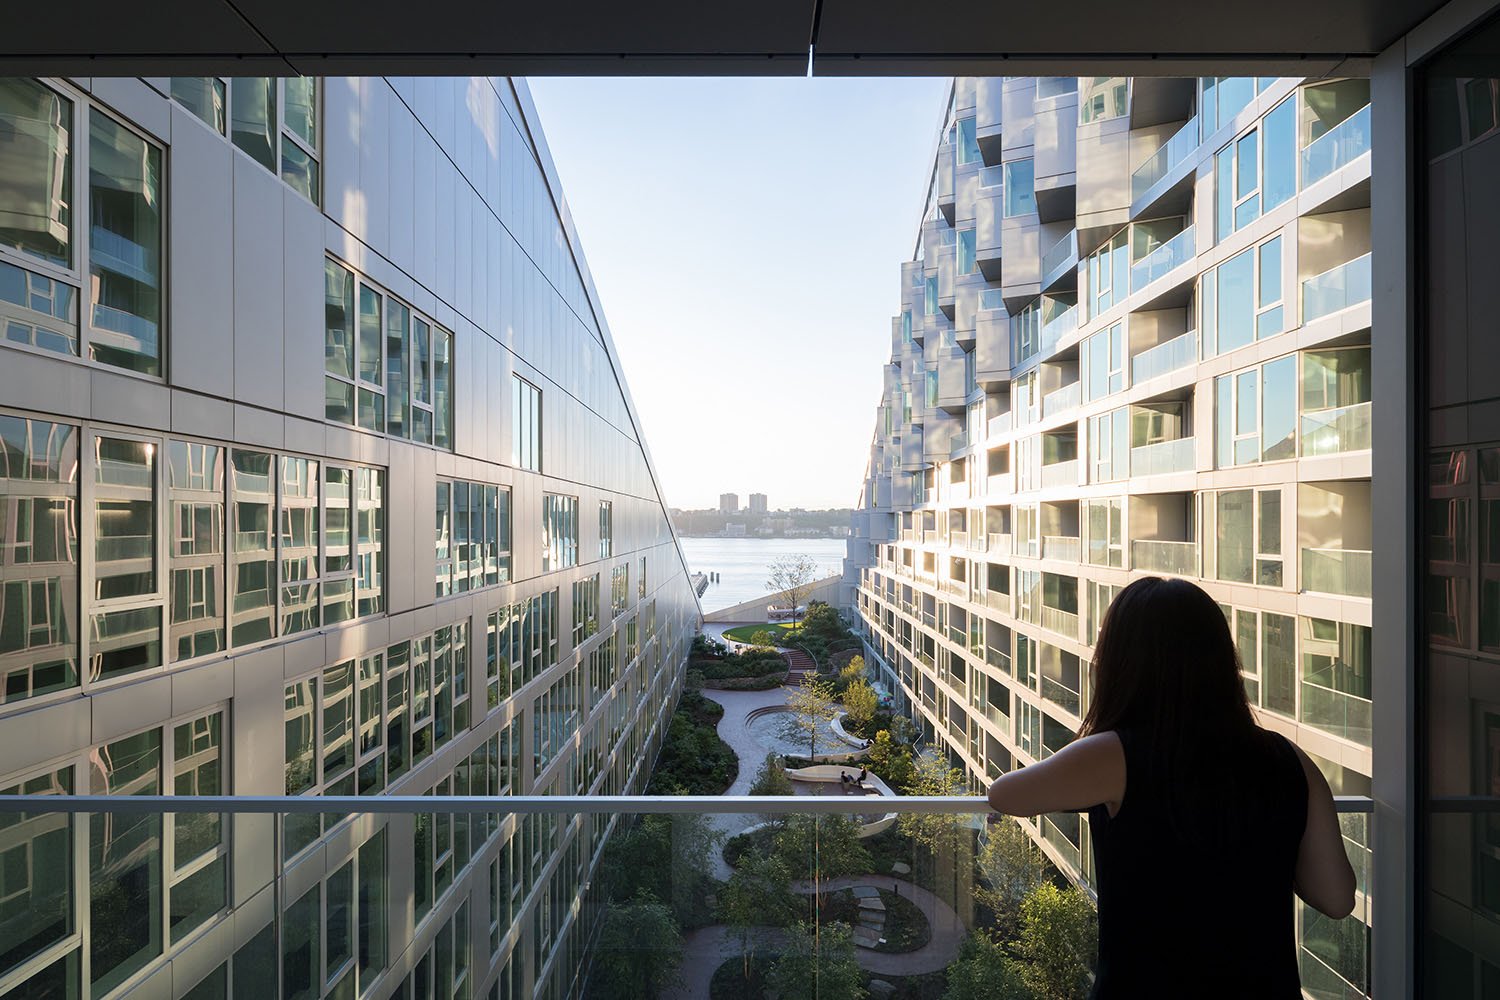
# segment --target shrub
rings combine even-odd
[[[793,787],[779,756],[769,752],[748,793],[755,796],[770,795],[790,795],[794,793]]]
[[[775,638],[769,630],[759,630],[752,635],[751,641],[752,647],[760,647],[773,648],[777,645]]]

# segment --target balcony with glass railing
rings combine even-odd
[[[1372,551],[1335,548],[1302,548],[1302,586],[1305,591],[1354,597],[1369,598],[1372,593]]]
[[[1041,678],[1041,697],[1057,705],[1064,710],[1074,715],[1080,715],[1081,699],[1080,693],[1068,687],[1063,683],[1044,674]],[[1068,633],[1070,638],[1076,638],[1076,634]]]
[[[1078,483],[1078,464],[1076,459],[1041,466],[1040,475],[1041,483],[1044,488],[1052,488],[1075,485]]]
[[[1305,188],[1330,175],[1369,151],[1371,147],[1371,108],[1368,104],[1303,149],[1300,155],[1301,188]]]
[[[1130,364],[1132,385],[1146,380],[1191,366],[1197,361],[1198,348],[1197,331],[1193,330],[1156,345],[1132,357]]]
[[[1196,115],[1175,133],[1150,157],[1133,172],[1131,183],[1131,201],[1138,199],[1188,157],[1199,145],[1199,119]]]
[[[990,532],[987,536],[988,540],[987,549],[989,553],[997,555],[1008,555],[1011,551],[1012,535],[1007,532]]]
[[[1193,471],[1196,464],[1196,438],[1186,437],[1133,448],[1130,451],[1130,471],[1132,476],[1144,476]]]
[[[992,610],[1007,614],[1011,613],[1011,594],[999,591],[990,590],[985,592],[985,604]]]
[[[1077,536],[1066,536],[1044,535],[1042,539],[1041,556],[1048,559],[1072,562],[1080,561],[1081,541]]]
[[[954,530],[949,532],[949,541],[951,546],[958,548],[963,548],[967,546],[969,535],[967,531],[961,530]]]
[[[1372,291],[1371,256],[1366,254],[1302,281],[1303,322],[1307,323],[1350,307],[1370,300]]]
[[[1081,383],[1076,381],[1044,395],[1042,401],[1042,412],[1045,419],[1078,407],[1081,399]]]
[[[1077,230],[1073,229],[1053,244],[1043,255],[1041,264],[1042,284],[1044,289],[1059,279],[1070,266],[1076,266],[1078,255]]]
[[[1043,628],[1074,640],[1079,637],[1079,617],[1077,613],[1056,608],[1043,604],[1040,608],[1040,614],[1037,623]]]
[[[1371,449],[1372,423],[1372,403],[1367,401],[1350,405],[1302,413],[1300,421],[1301,455],[1311,457],[1367,450]]]
[[[1177,268],[1193,260],[1196,255],[1195,227],[1191,225],[1130,266],[1130,288],[1132,293],[1138,291]]]
[[[1077,329],[1078,313],[1076,305],[1070,305],[1050,317],[1041,327],[1038,355],[1045,357],[1053,352],[1063,337]]]
[[[1198,571],[1199,546],[1193,541],[1154,540],[1138,539],[1131,542],[1131,552],[1132,568],[1151,572],[1182,576],[1196,576]]]

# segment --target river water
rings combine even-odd
[[[846,549],[845,539],[788,539],[685,537],[680,540],[691,572],[718,573],[720,581],[711,583],[701,599],[703,610],[709,612],[764,596],[769,590],[766,583],[772,562],[785,556],[808,555],[819,568],[816,579],[840,573]]]

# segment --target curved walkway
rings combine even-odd
[[[948,904],[926,889],[906,881],[887,876],[866,875],[836,878],[824,882],[825,892],[865,885],[897,892],[917,905],[929,922],[931,933],[930,941],[920,949],[903,953],[886,953],[857,948],[856,955],[861,968],[878,976],[908,976],[941,971],[957,958],[960,944],[967,931],[958,915]],[[708,1000],[713,974],[723,962],[742,953],[738,934],[725,925],[712,925],[689,933],[684,939],[684,956],[679,971],[680,982],[663,994],[663,1000]],[[758,952],[777,944],[786,932],[781,928],[757,927],[751,929]],[[794,883],[793,889],[809,895],[812,890],[808,883]]]

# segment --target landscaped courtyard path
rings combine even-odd
[[[944,901],[928,890],[907,881],[887,876],[864,875],[831,879],[824,883],[825,892],[865,885],[896,892],[915,903],[927,919],[931,930],[930,941],[920,949],[903,953],[883,953],[861,948],[855,950],[861,968],[878,976],[906,976],[941,971],[957,958],[960,944],[967,931],[957,913]],[[664,993],[664,1000],[707,1000],[713,975],[722,962],[741,956],[740,936],[725,925],[713,925],[689,933],[684,940],[684,959],[679,969],[680,983]],[[784,931],[778,928],[760,927],[752,929],[757,951],[772,949],[781,941]],[[793,885],[798,892],[811,893],[811,887],[803,882]]]

